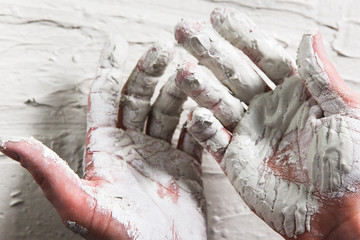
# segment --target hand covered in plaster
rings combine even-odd
[[[177,24],[175,38],[207,68],[189,62],[179,67],[176,79],[178,85],[201,106],[190,113],[187,125],[189,133],[213,154],[236,190],[252,210],[270,226],[287,239],[293,238],[304,239],[360,239],[360,174],[359,170],[360,144],[360,97],[345,84],[326,55],[319,33],[308,33],[303,36],[298,50],[297,67],[283,49],[272,39],[259,31],[251,20],[234,10],[226,9],[215,9],[211,15],[212,29],[199,22],[185,20]],[[275,83],[272,90],[265,86],[265,82],[269,83],[269,79]],[[246,111],[241,101],[249,104]]]
[[[52,203],[66,226],[88,239],[206,239],[205,203],[200,168],[201,147],[191,140],[191,136],[184,131],[177,149],[172,147],[169,142],[178,120],[182,105],[186,97],[173,81],[166,83],[155,104],[151,107],[149,102],[158,78],[164,71],[173,54],[173,47],[168,45],[155,44],[139,61],[123,88],[119,102],[119,93],[123,84],[121,68],[126,58],[127,43],[119,37],[114,37],[105,46],[96,78],[91,88],[88,104],[88,129],[86,139],[86,150],[84,162],[84,178],[80,179],[59,156],[33,138],[17,138],[1,139],[1,152],[18,161],[30,172],[43,191],[48,200]],[[147,134],[142,133],[148,115]],[[166,100],[166,104],[161,103]]]

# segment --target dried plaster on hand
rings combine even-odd
[[[253,210],[270,225],[279,232],[289,237],[294,237],[305,232],[305,230],[310,231],[311,216],[315,214],[319,207],[319,203],[313,193],[316,188],[322,191],[337,190],[342,186],[342,178],[352,169],[353,147],[349,131],[345,123],[340,116],[335,125],[335,118],[331,119],[329,124],[324,124],[320,129],[316,129],[318,119],[309,115],[310,108],[305,106],[306,100],[303,83],[295,76],[286,80],[284,84],[273,92],[257,96],[251,103],[248,111],[238,126],[224,158],[221,164],[235,188]],[[271,169],[266,168],[263,172],[259,172],[264,160],[273,154],[272,150],[285,133],[304,130],[305,127],[314,127],[312,140],[307,147],[306,156],[302,156],[307,164],[304,169],[297,169],[301,171],[308,169],[313,176],[309,184],[299,184],[290,182],[274,175]],[[298,129],[294,126],[295,122],[300,123],[304,121],[304,116],[308,116],[307,124],[299,124]],[[298,114],[298,110],[303,113]]]
[[[316,133],[311,141],[311,147],[308,156],[308,166],[309,176],[312,182],[323,192],[330,190],[337,190],[343,185],[345,176],[349,173],[353,165],[354,153],[354,147],[347,121],[351,122],[349,117],[346,117],[347,114],[356,116],[358,114],[357,109],[350,109],[338,93],[334,91],[332,84],[325,70],[323,63],[316,53],[314,47],[314,38],[318,34],[313,31],[304,35],[299,47],[297,60],[299,67],[299,72],[305,81],[311,94],[315,97],[320,106],[324,111],[325,118],[322,120],[320,129],[316,129]]]
[[[123,117],[122,120],[124,125],[127,129],[138,130],[142,131],[143,129],[145,120],[150,110],[150,100],[154,92],[155,87],[158,82],[159,78],[163,73],[169,63],[172,59],[174,54],[174,48],[171,42],[157,42],[152,46],[148,52],[144,54],[137,64],[137,65],[129,77],[123,90],[120,100],[120,104]]]
[[[303,38],[299,45],[297,63],[299,67],[299,73],[304,80],[305,80],[309,90],[311,92],[312,96],[316,98],[321,108],[324,109],[324,115],[329,116],[333,114],[345,113],[349,110],[347,105],[341,97],[331,89],[331,83],[329,77],[325,71],[324,66],[321,60],[317,54],[314,50],[313,45],[313,40],[315,32],[311,31],[311,32],[304,34]]]
[[[98,68],[96,75],[96,80],[93,82],[90,90],[87,120],[87,128],[88,130],[93,127],[106,126],[115,126],[118,112],[118,100],[122,85],[122,68],[125,61],[128,50],[128,45],[125,39],[118,35],[111,35],[105,45],[100,58],[100,65]]]
[[[192,113],[191,118],[187,122],[186,126],[189,132],[203,147],[215,153],[219,153],[223,154],[224,151],[228,145],[230,140],[230,134],[226,131],[221,123],[214,116],[211,111],[205,108],[196,108]]]
[[[113,217],[125,226],[130,237],[140,239],[162,239],[171,239],[174,231],[184,239],[194,239],[194,235],[201,239],[206,239],[206,232],[203,214],[204,201],[202,193],[201,179],[197,164],[193,159],[183,152],[174,149],[164,141],[150,137],[134,131],[125,131],[114,128],[99,128],[92,132],[88,150],[94,153],[94,170],[98,176],[107,180],[111,184],[103,184],[97,192],[88,188],[87,192],[98,200],[98,210],[104,209],[104,213],[111,208]],[[164,194],[163,189],[168,189],[175,196]],[[157,219],[149,225],[149,219]]]
[[[182,104],[187,100],[187,95],[176,85],[175,80],[175,75],[172,75],[161,89],[158,97],[154,103],[152,107],[149,122],[149,127],[148,131],[150,136],[163,139],[170,142],[174,131],[179,122],[181,112],[183,111]]]
[[[295,66],[290,57],[282,46],[281,46],[272,38],[258,30],[254,22],[244,14],[233,9],[225,8],[216,8],[211,15],[211,22],[216,31],[236,47],[243,51],[259,66],[270,79],[277,83],[283,82],[281,81],[290,74],[293,66]]]
[[[299,108],[305,100],[302,82],[296,77],[285,80],[284,85],[272,92],[257,96],[251,103],[249,110],[245,115],[236,129],[232,141],[229,146],[221,165],[235,188],[248,204],[267,224],[275,229],[280,233],[289,237],[293,237],[299,234],[304,233],[306,228],[310,232],[310,218],[318,208],[318,204],[312,193],[312,187],[304,184],[298,184],[292,183],[275,176],[271,169],[267,169],[261,173],[258,168],[263,165],[265,159],[273,154],[271,151],[276,143],[281,140],[281,136],[285,132],[296,113]]]
[[[222,85],[216,77],[206,67],[195,65],[197,64],[186,63],[178,68],[178,72],[176,82],[186,94],[192,98],[201,106],[212,110],[213,114],[220,120],[222,124],[230,130],[233,130],[244,112],[243,106],[239,99],[235,98],[224,85]]]
[[[242,101],[248,103],[253,96],[264,91],[265,87],[265,83],[259,74],[256,66],[250,66],[251,60],[243,53],[221,37],[215,30],[196,21],[184,20],[176,25],[176,36],[178,41],[194,56],[198,59],[200,64],[205,66],[212,71],[217,78],[234,93],[234,95]],[[179,36],[181,31],[185,37],[182,40]]]

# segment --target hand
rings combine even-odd
[[[189,62],[179,68],[176,80],[179,86],[202,107],[195,110],[190,114],[187,126],[189,132],[214,155],[236,190],[252,210],[270,226],[287,239],[296,237],[300,239],[360,239],[360,184],[359,162],[360,150],[360,97],[349,88],[341,78],[325,54],[320,33],[309,33],[304,35],[298,50],[297,69],[290,58],[276,42],[259,31],[249,19],[233,10],[223,9],[215,9],[211,16],[212,23],[217,32],[196,21],[183,21],[177,25],[175,36],[180,43],[212,72]],[[269,81],[270,78],[278,86],[271,91],[261,80]],[[242,102],[250,103],[246,112]],[[231,95],[222,83],[231,90]],[[246,53],[247,57],[234,46]],[[221,38],[218,32],[226,39]]]
[[[184,131],[177,150],[159,137],[169,141],[176,126],[185,96],[175,85],[174,81],[168,82],[152,108],[147,130],[152,137],[141,132],[150,110],[150,101],[157,79],[163,72],[172,55],[173,47],[155,44],[139,61],[124,87],[119,107],[118,95],[121,84],[121,66],[125,59],[127,46],[123,39],[115,38],[107,43],[102,56],[101,65],[98,70],[98,75],[91,88],[88,105],[88,130],[86,138],[86,150],[84,162],[84,179],[80,179],[59,156],[33,138],[1,138],[1,152],[18,161],[30,172],[43,191],[48,200],[53,204],[62,220],[67,227],[88,239],[206,239],[205,204],[201,179],[199,149],[189,141],[189,135]],[[167,98],[167,105],[162,104],[161,98]]]

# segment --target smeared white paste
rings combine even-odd
[[[214,116],[211,111],[205,108],[196,108],[192,113],[192,118],[188,121],[186,126],[189,132],[203,147],[208,149],[215,153],[219,152],[223,153],[228,145],[230,140],[230,136],[228,132],[224,131],[224,127]]]
[[[153,105],[151,111],[151,116],[149,120],[150,123],[148,131],[150,136],[163,139],[169,142],[171,141],[172,135],[175,130],[177,125],[179,121],[180,115],[182,111],[182,106],[186,99],[187,99],[187,95],[176,85],[175,80],[175,75],[172,75],[167,81],[160,91],[159,95]]]
[[[5,52],[2,70],[3,79],[2,94],[1,134],[40,135],[65,146],[59,150],[61,155],[73,154],[72,149],[80,147],[83,143],[82,135],[84,131],[84,111],[72,107],[71,103],[64,103],[66,119],[71,119],[78,124],[62,126],[57,117],[43,119],[44,110],[21,104],[29,97],[49,101],[54,91],[63,90],[80,85],[82,92],[63,92],[64,99],[73,99],[74,104],[86,105],[85,96],[87,92],[87,80],[79,84],[80,80],[91,78],[97,63],[96,55],[101,48],[106,32],[117,32],[123,34],[129,41],[138,42],[131,47],[131,55],[127,60],[134,60],[132,56],[141,55],[143,50],[141,46],[159,37],[171,39],[172,28],[175,22],[186,14],[206,19],[213,6],[222,3],[209,1],[182,1],[180,5],[169,1],[160,0],[153,4],[148,4],[143,8],[144,2],[128,1],[124,4],[111,0],[106,4],[102,1],[71,1],[67,0],[57,4],[47,1],[35,1],[29,5],[26,1],[6,2],[1,3],[3,13],[2,26],[9,36],[2,46]],[[333,36],[352,53],[357,45],[358,31],[346,31],[352,27],[357,29],[358,24],[346,21],[357,17],[359,6],[358,2],[327,1],[322,7],[318,7],[317,2],[296,0],[284,1],[277,5],[270,1],[243,1],[241,5],[236,1],[225,3],[243,11],[247,11],[256,18],[258,23],[275,32],[285,32],[289,39],[297,39],[300,31],[318,23],[334,28],[324,32],[330,40]],[[209,215],[209,239],[231,238],[238,239],[282,239],[279,235],[275,234],[263,224],[245,208],[243,204],[227,185],[227,179],[205,159],[204,180],[210,184],[206,192],[211,203]],[[50,211],[41,199],[42,195],[32,183],[29,177],[24,177],[19,169],[7,165],[11,162],[3,158],[2,181],[7,183],[1,189],[1,196],[5,197],[9,188],[25,188],[24,196],[36,198],[28,206],[27,217],[23,217],[21,208],[9,210],[7,201],[3,201],[0,217],[4,213],[0,231],[3,238],[10,239],[14,238],[27,239],[29,227],[34,237],[42,237],[50,239],[78,239],[63,229],[54,211]],[[341,72],[349,79],[354,79],[353,87],[359,90],[357,78],[360,74],[358,66],[352,67],[355,60],[345,57],[339,57],[333,52]],[[75,169],[81,156],[77,154],[71,164]],[[295,50],[297,44],[290,41],[289,52]],[[45,121],[48,128],[34,128],[33,124],[44,126]],[[71,132],[66,138],[57,138],[61,134],[65,134]],[[17,219],[17,224],[12,224],[10,219]],[[27,65],[18,71],[19,64]],[[16,129],[10,127],[16,120]],[[18,28],[26,35],[18,34]],[[334,15],[334,8],[340,12]],[[6,181],[11,175],[13,181]],[[297,27],[289,29],[289,24]],[[26,23],[29,19],[36,22]],[[39,41],[40,44],[28,44]],[[19,79],[29,79],[20,82]],[[44,33],[42,38],[39,32]]]
[[[142,57],[128,79],[120,99],[120,105],[122,106],[123,124],[127,129],[138,130],[142,132],[146,118],[150,110],[150,100],[154,92],[155,87],[159,79],[158,77],[162,75],[170,61],[172,60],[174,53],[174,49],[172,43],[168,42],[156,42]]]
[[[121,88],[123,84],[121,70],[126,59],[128,48],[128,44],[121,36],[115,35],[111,35],[108,39],[103,49],[100,59],[100,66],[98,67],[96,80],[92,84],[90,91],[89,99],[91,106],[91,111],[88,112],[87,119],[87,128],[106,126],[116,126],[116,121],[118,113],[118,101]]]
[[[246,53],[264,72],[270,79],[277,83],[279,83],[292,72],[292,67],[295,66],[290,57],[282,46],[281,46],[272,38],[258,30],[254,22],[244,14],[234,9],[228,8],[216,8],[211,15],[211,22],[216,31],[235,46]]]
[[[318,131],[314,136],[310,144],[310,150],[307,157],[309,176],[313,184],[317,186],[322,192],[331,191],[336,191],[342,186],[345,175],[349,173],[353,163],[353,142],[350,136],[350,132],[346,122],[340,115],[333,117],[327,122],[323,121],[322,125]]]
[[[220,121],[224,126],[230,130],[233,130],[244,112],[243,106],[239,99],[235,98],[224,85],[222,85],[216,77],[205,67],[190,63],[186,63],[179,66],[177,70],[178,72],[176,82],[186,94],[196,101],[199,105],[205,108],[211,109],[213,113]]]
[[[206,239],[205,220],[203,210],[205,204],[203,196],[201,178],[196,161],[186,154],[171,147],[167,142],[147,136],[138,132],[113,128],[99,128],[92,132],[88,150],[93,152],[95,173],[110,183],[103,184],[97,191],[84,188],[89,194],[97,199],[97,211],[104,212],[111,210],[112,217],[124,225],[130,237],[138,239],[160,239],[173,239],[176,235],[183,239]],[[178,191],[173,197],[166,192],[167,190]],[[171,189],[175,182],[178,188]],[[156,221],[149,224],[150,219],[156,219]]]
[[[306,82],[307,87],[311,93],[316,99],[320,106],[324,111],[325,116],[328,116],[334,114],[344,113],[348,111],[348,107],[341,97],[336,93],[330,89],[331,85],[330,80],[324,70],[323,64],[319,57],[315,53],[313,47],[313,38],[316,33],[314,31],[304,34],[299,46],[298,51],[297,64],[299,69],[299,73]]]
[[[185,41],[181,43],[185,49],[189,51],[192,55],[198,59],[200,64],[205,66],[212,71],[217,78],[234,93],[234,95],[242,101],[247,103],[251,100],[253,96],[264,91],[266,84],[260,76],[254,69],[256,66],[251,67],[248,63],[252,61],[243,53],[221,37],[215,30],[199,22],[191,20],[182,20],[176,27],[176,31],[183,31],[186,36]],[[198,31],[193,29],[195,26],[200,26]]]
[[[264,163],[264,159],[273,154],[272,150],[281,139],[283,135],[291,125],[295,117],[301,119],[302,115],[297,113],[298,109],[305,110],[300,108],[306,100],[306,94],[302,81],[296,76],[286,80],[282,86],[277,88],[275,91],[256,96],[251,103],[247,112],[236,129],[235,133],[222,161],[221,165],[236,189],[248,204],[267,224],[275,229],[280,233],[289,237],[293,237],[299,234],[304,233],[306,228],[310,232],[310,218],[316,211],[318,207],[317,201],[312,195],[313,187],[302,184],[298,184],[292,183],[275,176],[271,169],[266,168],[263,172],[259,170]]]

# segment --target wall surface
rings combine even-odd
[[[309,29],[319,29],[323,35],[326,49],[343,77],[356,91],[360,92],[360,82],[356,76],[360,76],[360,19],[359,15],[360,3],[356,0],[339,1],[333,0],[181,0],[174,1],[164,0],[64,0],[60,1],[40,0],[0,0],[0,135],[34,136],[56,151],[80,175],[85,131],[86,107],[86,98],[90,83],[94,76],[100,52],[107,35],[113,33],[121,34],[130,42],[130,51],[124,75],[130,72],[137,60],[151,43],[156,40],[174,41],[173,34],[174,25],[182,18],[195,18],[208,21],[210,13],[215,6],[233,7],[247,13],[259,26],[277,39],[295,59],[297,46],[303,33]],[[53,239],[80,239],[64,228],[59,218],[29,174],[16,163],[0,154],[0,239],[8,240],[17,239]],[[244,204],[215,163],[211,158],[205,157],[203,168],[208,206],[209,239],[245,239],[249,240],[262,239],[282,239],[256,217]],[[168,69],[163,79],[167,78],[184,59],[195,60],[177,46],[177,53],[174,61]]]

